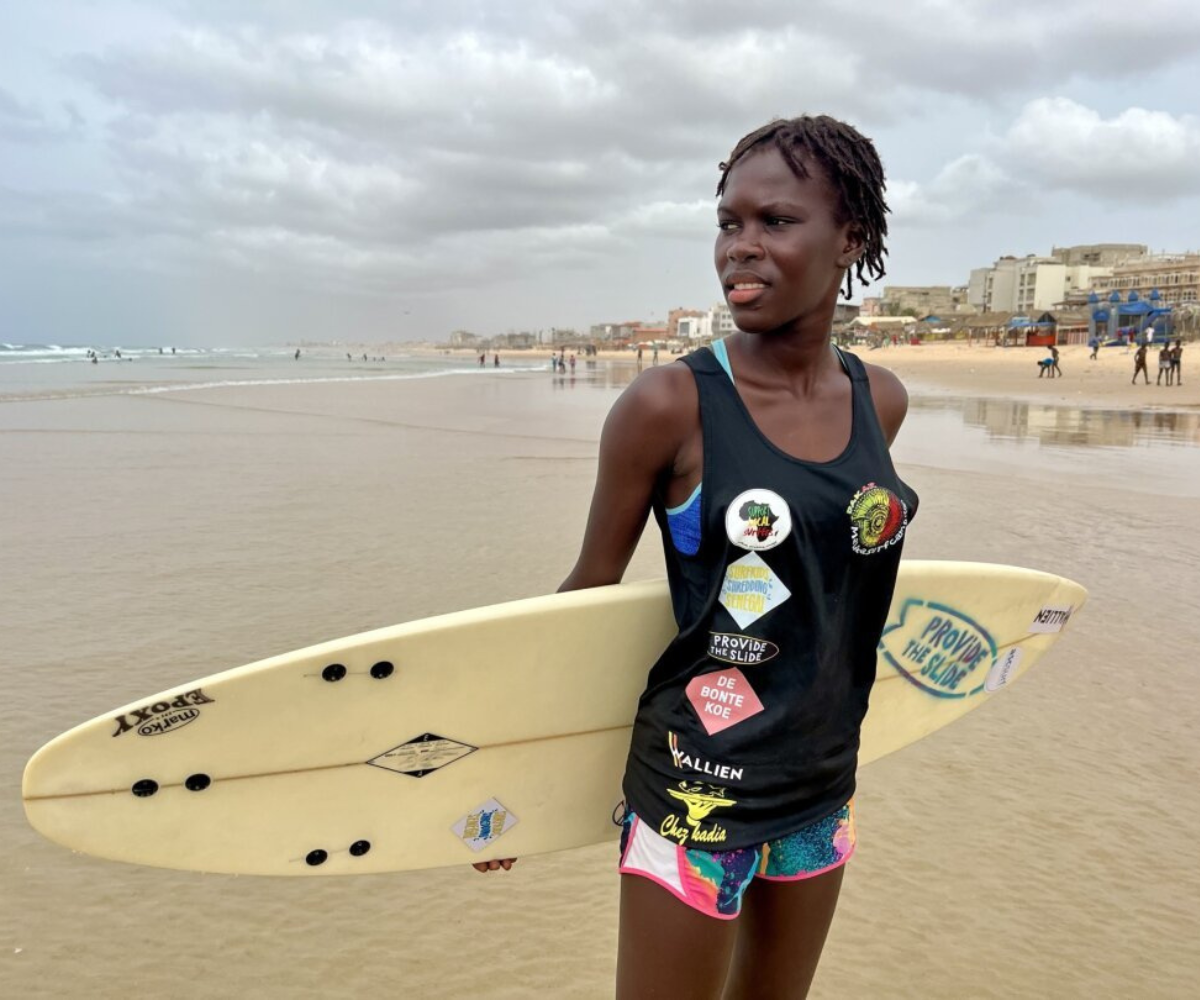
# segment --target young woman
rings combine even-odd
[[[804,997],[807,993],[837,902],[845,862],[855,848],[853,798],[859,732],[875,672],[875,652],[894,586],[903,537],[918,499],[897,476],[887,451],[905,416],[908,396],[894,375],[833,347],[829,334],[840,287],[852,288],[852,273],[882,277],[886,230],[883,169],[872,144],[850,126],[824,116],[772,122],[742,139],[721,169],[715,263],[738,333],[675,364],[644,371],[614,405],[602,434],[598,477],[581,552],[563,591],[619,582],[651,510],[660,526],[679,633],[651,671],[638,707],[626,773],[617,995],[621,997]],[[479,865],[480,870],[510,867],[507,861]]]

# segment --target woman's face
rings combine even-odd
[[[807,180],[797,177],[776,148],[768,147],[747,154],[730,170],[718,209],[719,232],[715,243],[715,265],[736,325],[745,332],[766,333],[801,324],[813,316],[828,324],[845,272],[862,248],[850,225],[835,221],[836,196],[821,167],[808,163],[811,175]]]

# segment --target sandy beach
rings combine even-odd
[[[0,402],[0,549],[5,598],[3,743],[0,747],[0,982],[9,997],[248,997],[610,997],[615,957],[617,884],[611,845],[522,860],[511,874],[482,877],[466,867],[404,875],[322,880],[239,878],[143,869],[75,855],[36,836],[22,817],[19,782],[25,761],[43,741],[95,714],[172,684],[328,638],[451,610],[553,591],[572,564],[586,516],[602,419],[634,369],[628,357],[578,364],[575,378],[505,371],[401,382],[232,385],[159,394]],[[865,359],[895,369],[911,387],[913,414],[894,449],[902,474],[923,498],[905,556],[1011,563],[1063,573],[1090,588],[1090,602],[1041,668],[965,720],[862,772],[857,800],[861,838],[812,996],[822,998],[1192,998],[1199,976],[1200,878],[1192,861],[1200,818],[1200,705],[1193,660],[1200,641],[1200,538],[1189,530],[1200,498],[1200,391],[1185,344],[1183,387],[1129,386],[1133,357],[1111,348],[1091,363],[1084,347],[1062,349],[1062,379],[1037,379],[1035,350],[929,345],[862,352]],[[626,578],[662,576],[658,538],[648,530]]]

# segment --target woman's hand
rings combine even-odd
[[[478,872],[484,873],[501,869],[508,871],[518,859],[514,858],[508,858],[506,859],[494,860],[487,862],[474,863],[472,866]]]

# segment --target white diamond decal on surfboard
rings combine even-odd
[[[740,628],[744,628],[787,600],[792,595],[763,559],[754,551],[727,566],[719,600]]]
[[[456,761],[474,752],[478,748],[427,732],[408,741],[371,759],[367,763],[399,773],[419,778]]]
[[[474,809],[455,823],[451,829],[464,843],[474,851],[479,851],[498,838],[507,830],[516,825],[518,819],[497,800],[492,798]]]

